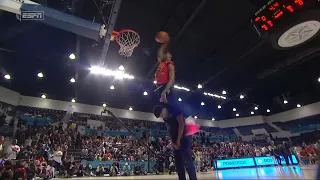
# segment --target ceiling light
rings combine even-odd
[[[43,78],[44,76],[42,72],[40,72],[36,75],[40,78]]]
[[[270,109],[267,109],[267,113],[270,113]]]
[[[201,102],[201,106],[204,106],[206,104],[203,102]]]
[[[179,85],[174,85],[174,88],[177,89],[187,91],[188,91],[189,93],[190,89],[183,87],[177,86]]]
[[[212,121],[215,121],[215,118],[212,118]]]
[[[221,99],[226,99],[226,97],[224,96],[222,96],[215,94],[205,92],[203,93],[205,96],[209,96]]]
[[[157,84],[157,81],[153,81],[154,84]]]
[[[90,71],[90,73],[99,75],[110,76],[115,78],[116,79],[134,79],[134,76],[131,75],[124,72],[124,71],[119,70],[113,71],[115,70],[106,69],[102,67],[96,66],[94,66],[89,69]]]
[[[69,55],[69,58],[72,60],[76,59],[76,57],[74,53],[73,53]]]
[[[47,97],[45,96],[47,95],[43,94],[42,93],[41,98],[45,99]]]
[[[240,95],[240,99],[244,99],[244,95]]]
[[[120,65],[119,68],[119,70],[123,71],[124,70],[124,66]]]
[[[297,104],[297,107],[300,108],[302,106],[299,104]]]
[[[284,100],[284,104],[287,104],[289,102],[286,100]]]
[[[76,82],[75,78],[71,78],[70,81],[71,83],[75,83]]]
[[[224,94],[226,94],[228,93],[224,90],[223,89],[222,94],[226,95]]]
[[[110,85],[110,89],[113,90],[116,88],[112,85],[111,87]]]
[[[181,102],[183,100],[180,98],[178,98],[178,101]]]
[[[239,114],[237,112],[236,116],[239,117]]]
[[[221,105],[218,105],[218,109],[221,109],[222,108]]]
[[[200,85],[199,83],[197,87],[199,88],[197,89],[199,89],[203,88],[202,87],[201,83]]]
[[[318,79],[318,82],[320,82],[320,76]]]
[[[129,107],[129,110],[132,111],[134,109],[131,107]]]
[[[73,103],[77,102],[76,101],[74,98],[70,101]]]
[[[147,96],[148,94],[145,90],[143,94],[145,96]]]
[[[236,110],[236,108],[233,108],[234,113]]]
[[[254,115],[254,112],[252,111],[251,110],[251,114]]]
[[[107,106],[104,102],[102,106],[105,107]]]
[[[193,117],[196,119],[199,117],[195,116]]]
[[[3,77],[8,80],[12,78],[11,77],[9,74],[7,74]]]
[[[253,109],[258,110],[258,107],[257,106]]]

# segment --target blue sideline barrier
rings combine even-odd
[[[261,157],[241,158],[224,159],[216,160],[214,166],[218,169],[238,168],[253,167],[265,166],[274,165],[279,165],[274,157],[275,156],[261,156]],[[292,165],[298,164],[298,161],[295,155],[291,155],[292,157],[292,163],[289,158],[289,162],[291,166]],[[281,156],[281,164],[286,164],[285,160],[283,156]]]
[[[101,165],[105,167],[111,167],[113,163],[112,161],[92,161],[82,160],[82,164],[85,166],[89,163],[94,168]],[[144,162],[130,161],[128,163],[132,170],[138,163],[146,172],[148,169],[148,162]],[[152,161],[151,160],[149,164],[150,168],[151,170],[156,163],[157,162]],[[120,169],[122,169],[126,162],[124,161],[119,161]]]
[[[34,122],[37,122],[37,125],[40,126],[45,126],[51,124],[53,121],[49,119],[37,118],[27,117],[23,117],[23,120],[26,121],[27,125],[31,125],[30,126],[34,125]]]

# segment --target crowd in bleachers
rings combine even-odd
[[[14,140],[0,139],[0,153],[1,157],[0,168],[0,179],[9,178],[14,179],[14,176],[27,177],[26,179],[33,177],[40,177],[46,179],[56,176],[61,176],[70,177],[74,175],[81,176],[87,175],[98,176],[107,173],[111,175],[122,175],[145,174],[149,171],[154,172],[163,172],[163,169],[168,169],[170,173],[174,171],[174,162],[170,140],[165,136],[160,136],[160,132],[166,129],[164,123],[122,118],[121,119],[126,125],[134,130],[139,129],[145,129],[145,131],[137,138],[132,135],[118,135],[112,136],[104,131],[95,131],[92,133],[79,134],[78,127],[83,126],[90,129],[103,130],[123,131],[127,130],[114,119],[108,116],[95,115],[80,113],[73,113],[69,122],[61,122],[66,112],[47,109],[27,107],[19,107],[15,110],[20,112],[16,116],[17,131]],[[201,131],[194,136],[194,145],[193,143],[195,165],[198,171],[205,171],[214,168],[213,161],[217,159],[260,156],[286,156],[286,154],[296,154],[301,163],[305,164],[314,163],[318,161],[320,146],[315,140],[320,138],[312,139],[305,137],[299,140],[297,144],[289,143],[282,144],[282,141],[288,141],[288,139],[281,140],[276,138],[271,141],[265,141],[243,142],[236,138],[233,128],[201,127]],[[239,127],[239,132],[245,132],[245,129],[264,128],[269,132],[275,131],[272,127],[266,128],[267,124],[260,124],[251,126],[244,128]],[[13,106],[2,111],[2,115],[14,117]],[[97,120],[102,122],[103,126],[91,126],[87,124],[88,120]],[[51,123],[39,123],[46,120]],[[149,148],[146,147],[142,144],[147,144]],[[36,119],[30,122],[30,118]],[[92,164],[92,162],[98,162],[98,164]],[[150,133],[152,129],[155,133]]]

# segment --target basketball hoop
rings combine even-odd
[[[135,48],[139,45],[140,41],[140,37],[138,33],[132,30],[125,29],[127,30],[122,30],[118,32],[113,32],[112,37],[113,35],[112,40],[114,40],[118,43],[120,47],[119,54],[126,57],[130,57],[133,53],[134,48]]]

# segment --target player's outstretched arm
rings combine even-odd
[[[158,50],[158,54],[157,55],[158,59],[163,60],[165,54],[168,50],[169,41],[166,41],[168,42],[164,42],[163,45],[162,43],[159,49]]]

